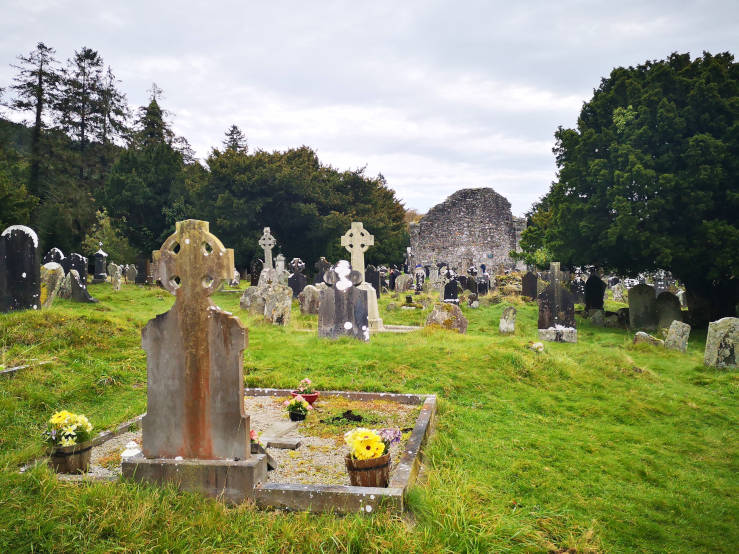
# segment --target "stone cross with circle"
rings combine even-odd
[[[358,271],[364,279],[365,270],[364,259],[364,254],[370,246],[374,245],[374,236],[364,229],[362,222],[352,222],[351,227],[341,238],[341,246],[343,246],[351,253],[351,263],[352,269]]]
[[[258,244],[264,249],[264,267],[268,269],[273,268],[272,253],[272,248],[275,246],[276,242],[275,238],[271,234],[269,227],[265,227],[263,232],[263,236],[259,240]]]

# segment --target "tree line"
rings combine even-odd
[[[246,135],[234,124],[225,133],[222,144],[211,150],[204,164],[197,160],[187,140],[173,133],[167,112],[161,106],[161,90],[153,85],[148,104],[132,111],[114,73],[98,52],[84,46],[63,64],[57,60],[55,50],[40,42],[29,54],[18,56],[13,81],[0,90],[1,105],[28,118],[25,125],[0,118],[0,226],[25,223],[38,231],[43,251],[53,247],[90,254],[100,239],[113,260],[127,262],[147,258],[173,231],[175,221],[190,218],[205,219],[225,245],[235,250],[237,267],[244,268],[254,257],[262,257],[257,242],[265,225],[270,227],[285,257],[313,261],[324,255],[331,260],[347,257],[338,240],[354,221],[361,221],[376,236],[376,245],[367,252],[368,263],[401,263],[408,239],[404,208],[382,176],[369,177],[362,168],[344,172],[322,163],[313,150],[305,145],[282,152],[250,151]]]

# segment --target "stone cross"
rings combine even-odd
[[[263,235],[260,239],[258,243],[264,250],[264,267],[269,269],[273,268],[272,253],[272,248],[275,246],[276,242],[275,238],[271,234],[269,227],[264,227]]]
[[[560,284],[562,277],[560,269],[560,262],[550,262],[550,268],[549,273],[550,283],[555,284]]]
[[[364,254],[370,246],[374,245],[374,236],[364,229],[362,222],[352,222],[351,227],[341,238],[341,246],[343,246],[351,253],[351,264],[352,270],[358,271],[363,277],[365,273]]]
[[[234,265],[233,250],[225,248],[218,238],[210,233],[208,222],[195,220],[177,222],[175,231],[153,255],[160,280],[165,289],[177,297],[171,310],[149,321],[142,333],[142,344],[147,353],[148,407],[143,422],[143,453],[146,458],[176,458],[209,460],[246,459],[250,457],[249,418],[244,413],[243,396],[242,353],[246,345],[246,331],[238,318],[215,307],[210,298],[223,280],[231,278]]]

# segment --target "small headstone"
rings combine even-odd
[[[285,326],[289,323],[292,303],[292,289],[286,285],[276,284],[266,286],[264,290],[263,295],[265,300],[264,313],[265,319],[275,325]]]
[[[398,275],[395,281],[395,290],[398,292],[406,292],[412,289],[413,283],[413,277],[409,274],[402,274]]]
[[[35,232],[27,226],[15,225],[7,228],[0,235],[0,312],[7,312],[41,308],[41,289],[40,268],[38,246],[38,238]]]
[[[133,263],[126,268],[125,275],[127,283],[135,283],[137,279],[138,273],[136,266]]]
[[[704,356],[704,365],[711,367],[737,367],[737,356],[739,348],[739,318],[733,317],[726,317],[709,323]]]
[[[326,272],[331,268],[331,264],[325,257],[321,257],[314,265],[316,272],[314,280],[315,285],[324,283],[324,276]]]
[[[108,255],[102,248],[102,242],[99,243],[100,249],[93,255],[94,265],[94,276],[92,282],[94,284],[106,282],[107,280],[106,266]]]
[[[77,271],[73,269],[69,272],[71,291],[70,297],[72,301],[83,303],[96,303],[99,301],[92,297],[89,293],[86,286],[82,281]]]
[[[121,268],[115,264],[109,264],[112,266],[110,275],[113,291],[117,292],[121,290],[122,282],[123,277]]]
[[[298,296],[301,312],[303,314],[319,314],[320,298],[320,290],[316,287],[312,285],[306,285]]]
[[[293,258],[289,265],[292,272],[288,278],[288,286],[292,289],[293,297],[297,298],[307,284],[307,278],[303,273],[306,264],[299,258]]]
[[[397,268],[393,267],[390,271],[388,277],[389,286],[389,290],[394,291],[395,291],[396,287],[396,282],[397,278],[400,274],[400,272]]]
[[[265,298],[263,294],[264,287],[254,286],[250,286],[245,289],[240,299],[240,308],[249,312],[255,315],[259,315],[263,316],[265,312]]]
[[[363,273],[352,269],[348,261],[340,260],[334,269],[325,272],[325,281],[329,288],[321,290],[320,297],[318,332],[318,336],[335,339],[345,335],[364,341],[369,341],[370,335],[368,316],[368,291],[357,287],[363,283]]]
[[[624,303],[626,302],[624,295],[626,289],[622,283],[618,283],[612,287],[613,299],[615,302]]]
[[[593,309],[600,310],[604,310],[604,296],[606,285],[597,274],[593,273],[588,278],[584,286],[584,290],[585,310],[589,310]]]
[[[500,317],[499,330],[501,333],[508,334],[515,332],[515,323],[517,311],[513,306],[509,306],[504,309],[501,319]]]
[[[462,334],[466,333],[468,325],[468,321],[464,316],[461,309],[457,305],[449,303],[442,303],[440,304],[435,304],[432,310],[429,314],[426,321],[426,326],[436,326],[450,330],[455,330]]]
[[[669,329],[673,321],[678,321],[682,322],[683,318],[679,300],[676,295],[668,291],[663,291],[656,297],[656,306],[658,322],[658,329]]]
[[[65,274],[61,264],[54,262],[50,262],[43,265],[40,269],[40,278],[41,280],[40,295],[41,308],[48,308],[52,306],[54,299],[58,296]]]
[[[655,292],[653,287],[645,284],[638,284],[630,289],[628,294],[629,306],[629,325],[632,330],[656,330],[658,322]]]
[[[592,325],[596,327],[605,327],[605,314],[604,310],[600,309],[591,309],[589,313],[589,319]]]
[[[443,292],[443,300],[445,303],[458,304],[459,302],[458,296],[459,292],[459,286],[457,278],[450,269],[445,274],[445,282]]]
[[[239,272],[235,267],[233,270],[233,274],[232,278],[229,283],[229,286],[235,288],[239,287],[241,278],[241,274]]]
[[[639,343],[644,343],[651,344],[655,346],[664,346],[664,341],[653,336],[643,331],[640,331],[635,334],[634,341],[633,339],[634,344]]]
[[[675,350],[683,352],[686,352],[691,328],[689,324],[674,320],[670,325],[665,342],[665,349]]]

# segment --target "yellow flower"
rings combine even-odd
[[[63,437],[60,442],[60,445],[64,447],[65,446],[71,446],[75,444],[76,442],[75,438],[71,437]]]
[[[379,437],[377,439],[373,438],[360,439],[354,442],[353,450],[354,457],[359,460],[363,460],[378,457],[382,455],[384,451],[384,444]]]

